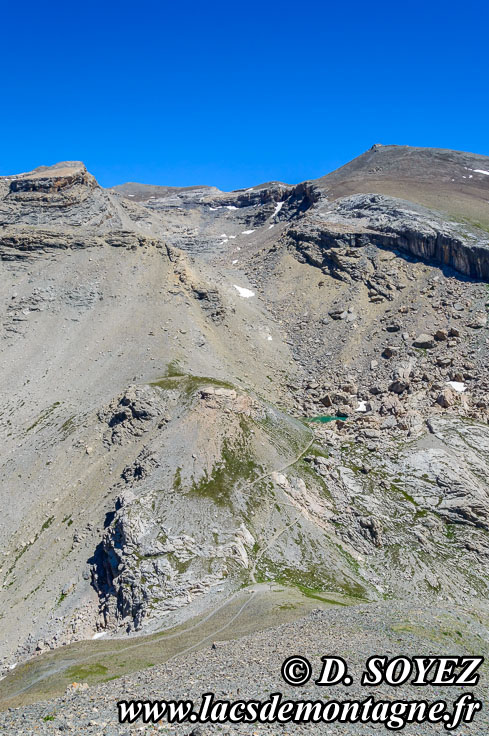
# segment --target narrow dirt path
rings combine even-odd
[[[259,561],[268,549],[270,549],[279,537],[295,525],[301,516],[300,512],[295,519],[273,535],[269,542],[262,548],[256,557],[249,572],[252,584],[256,584],[256,567]],[[294,459],[278,469],[273,470],[263,474],[246,485],[250,488],[257,483],[275,473],[283,473],[290,467],[294,465],[301,459],[314,443],[315,439],[314,433],[312,433],[312,437],[306,446]],[[293,504],[288,504],[284,502],[276,501],[279,506],[290,506]]]

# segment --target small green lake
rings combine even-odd
[[[322,415],[318,415],[320,416],[306,418],[307,421],[311,422],[326,423],[334,421],[346,421],[348,417],[344,416],[338,416]]]

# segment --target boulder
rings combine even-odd
[[[332,319],[337,320],[343,320],[347,318],[348,314],[347,310],[341,309],[334,309],[329,312],[329,315]]]
[[[419,348],[429,349],[434,348],[435,342],[433,337],[425,333],[421,333],[421,334],[417,336],[413,342],[413,346]]]
[[[483,328],[487,326],[487,314],[483,312],[479,312],[474,316],[468,326],[473,329],[479,329]]]
[[[436,400],[439,405],[444,408],[448,408],[453,405],[454,405],[455,401],[455,396],[452,390],[448,387],[447,387],[441,391]]]
[[[405,381],[399,380],[394,380],[389,386],[389,391],[399,395],[401,394],[409,388],[410,383]]]

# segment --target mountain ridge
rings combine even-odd
[[[473,161],[448,152],[439,159],[386,146],[321,179],[293,185],[274,182],[228,193],[209,187],[146,189],[139,200],[100,186],[80,162],[64,162],[0,180],[0,262],[2,386],[5,399],[0,415],[3,514],[0,523],[3,637],[0,641],[0,665],[9,694],[31,687],[29,671],[47,677],[43,662],[78,656],[94,635],[112,641],[186,626],[193,617],[209,617],[247,590],[275,602],[276,586],[284,586],[280,606],[293,600],[299,617],[309,595],[360,605],[415,596],[427,606],[476,602],[487,596],[489,490],[485,478],[489,457],[489,344],[488,331],[489,232],[470,214],[489,193],[489,176],[463,168]],[[449,207],[463,209],[459,219],[426,203],[425,175],[432,190],[450,168]],[[399,156],[411,158],[404,177],[397,173]],[[366,191],[374,181],[398,193]],[[405,187],[424,203],[397,195]]]

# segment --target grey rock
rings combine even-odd
[[[421,334],[417,336],[413,342],[413,345],[418,348],[422,348],[429,349],[433,348],[435,346],[435,342],[433,337],[425,333],[421,333]]]

